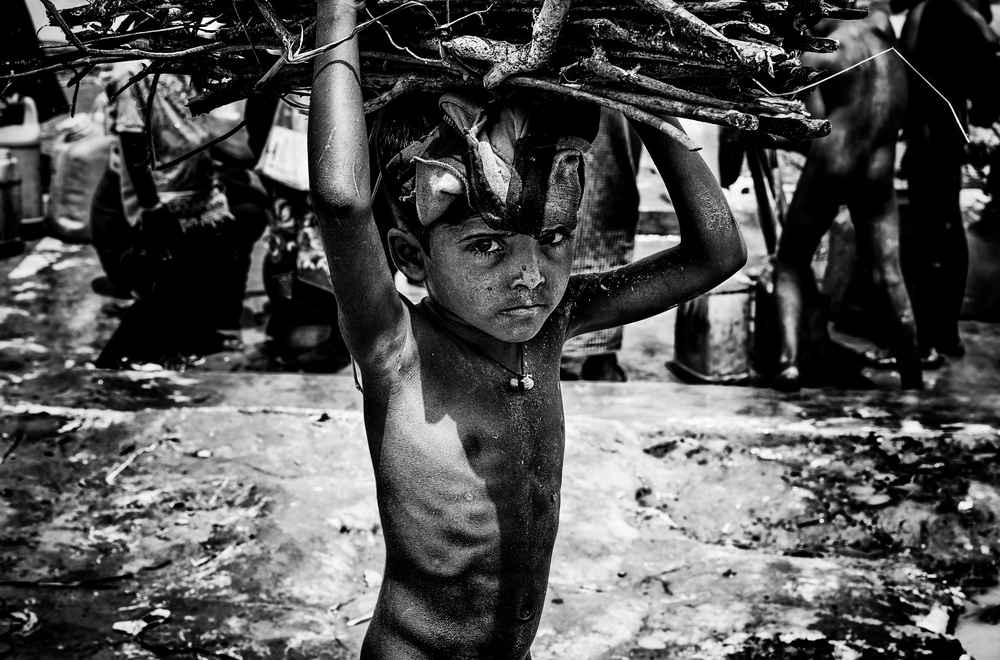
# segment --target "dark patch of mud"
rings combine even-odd
[[[717,448],[707,442],[684,438],[663,440],[645,450],[652,456],[681,462],[689,478],[668,497],[655,497],[656,485],[636,495],[640,504],[665,510],[699,540],[801,556],[846,556],[877,560],[901,556],[917,564],[941,584],[973,590],[994,587],[1000,558],[1000,531],[996,525],[1000,510],[1000,441],[969,446],[945,436],[920,440],[909,437],[888,438],[873,434],[865,437],[849,436],[833,439],[810,439],[791,445],[734,449],[722,440]]]
[[[19,414],[0,419],[0,426],[22,438],[16,447],[10,437],[0,443],[6,459],[0,466],[0,657],[24,660],[190,658],[341,660],[350,656],[328,627],[290,632],[275,623],[293,609],[308,621],[331,620],[331,615],[275,591],[282,576],[259,569],[278,563],[259,539],[272,533],[268,516],[274,494],[238,464],[203,460],[196,445],[188,445],[166,427],[138,438],[121,424],[102,429],[78,429],[56,416]],[[152,617],[154,622],[136,632],[116,628]]]
[[[210,405],[221,397],[217,392],[188,378],[181,372],[167,371],[145,372],[115,372],[72,369],[56,371],[7,388],[12,399],[36,403],[40,405],[125,411],[133,411],[147,409],[165,409],[199,405]]]
[[[731,658],[843,658],[838,648],[848,647],[862,658],[960,658],[962,645],[951,636],[962,619],[968,619],[992,604],[1000,573],[1000,441],[959,442],[944,433],[936,437],[845,436],[837,438],[803,438],[796,443],[765,438],[758,446],[737,447],[722,438],[653,438],[645,453],[670,463],[677,481],[645,486],[636,493],[637,504],[665,512],[690,537],[703,542],[792,557],[829,558],[841,563],[858,562],[876,572],[872,593],[839,595],[815,625],[817,641],[754,638]],[[935,609],[942,621],[939,635],[919,629],[914,623]],[[677,648],[660,653],[641,649],[628,656],[636,658],[684,657]],[[982,596],[984,605],[964,611],[963,605]],[[800,606],[790,602],[770,605]]]
[[[931,392],[919,395],[901,395],[897,390],[866,392],[863,405],[859,405],[857,393],[846,391],[824,391],[818,395],[813,391],[791,395],[783,400],[787,403],[792,403],[801,408],[800,416],[809,419],[853,418],[858,419],[867,419],[870,413],[877,412],[879,426],[887,432],[900,430],[905,421],[914,421],[929,429],[945,432],[959,420],[966,424],[985,424],[1000,427],[1000,398],[989,390],[976,390],[970,386],[942,392]]]
[[[777,637],[755,637],[748,640],[740,650],[728,655],[731,660],[838,660],[845,657],[845,648],[854,652],[849,656],[860,660],[916,660],[922,658],[929,660],[957,660],[965,654],[961,645],[957,640],[933,635],[902,635],[890,633],[885,627],[875,624],[854,624],[851,628],[851,641],[824,639],[798,639],[785,641]]]

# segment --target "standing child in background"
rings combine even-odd
[[[440,97],[434,119],[420,112],[419,99],[406,98],[397,121],[383,115],[375,142],[397,225],[388,231],[391,256],[405,276],[426,286],[428,297],[416,306],[400,298],[382,255],[382,244],[372,215],[367,131],[363,112],[357,39],[351,39],[317,59],[311,106],[309,145],[313,201],[322,227],[345,342],[359,365],[364,392],[364,414],[386,544],[384,581],[362,651],[362,658],[527,658],[541,616],[558,519],[565,430],[559,376],[561,348],[568,337],[646,318],[710,289],[744,265],[746,249],[720,188],[701,158],[647,126],[636,126],[675,203],[682,238],[680,245],[614,271],[570,277],[573,232],[583,183],[582,159],[596,128],[596,112],[550,113],[511,98],[479,103],[453,93]],[[356,26],[359,3],[348,0],[320,0],[317,13],[317,43],[346,40]],[[589,130],[573,130],[585,114],[594,118]]]

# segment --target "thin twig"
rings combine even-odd
[[[16,448],[20,445],[25,436],[21,432],[14,436],[14,437],[11,445],[7,448],[2,456],[0,456],[0,465],[3,465]]]
[[[834,73],[822,79],[788,92],[775,93],[770,91],[758,81],[753,80],[759,87],[770,95],[779,97],[795,95],[799,93],[818,86],[855,68],[863,65],[890,52],[894,53],[936,94],[943,100],[948,107],[967,144],[971,141],[954,107],[945,95],[941,92],[911,63],[894,47],[890,47],[884,50],[841,70]]]
[[[150,74],[155,73],[155,69],[150,64],[142,67],[136,74],[132,75],[126,83],[112,93],[109,97],[109,102],[113,102],[132,86],[136,84],[145,77]]]
[[[479,17],[481,22],[484,22],[481,16],[493,10],[495,4],[490,4],[486,9],[471,12],[454,20],[451,20],[450,15],[450,3],[446,15],[446,23],[442,24],[437,27],[438,30],[445,30],[449,29],[460,22],[473,17]]]
[[[233,128],[229,131],[190,151],[177,158],[156,167],[156,171],[163,171],[171,168],[185,160],[201,153],[226,140],[233,136],[246,125],[246,120],[242,120]]]
[[[211,53],[218,54],[240,53],[253,49],[247,46],[232,46],[221,44],[212,44],[179,51],[162,52],[133,49],[120,49],[106,50],[92,49],[89,56],[75,58],[65,61],[37,67],[24,71],[0,75],[1,81],[29,78],[35,78],[46,73],[63,71],[81,65],[87,64],[92,65],[105,64],[146,59],[157,60],[180,60],[186,57]]]
[[[106,483],[113,484],[118,475],[136,459],[141,455],[155,450],[163,443],[162,439],[154,442],[146,447],[137,449],[130,453],[128,457],[121,463],[109,472],[105,479]]]
[[[631,70],[627,70],[612,64],[598,54],[596,56],[580,60],[577,64],[583,68],[603,78],[623,82],[667,98],[723,109],[731,109],[735,108],[735,103],[687,90],[639,73],[638,68]]]
[[[78,79],[73,87],[74,87],[73,95],[71,105],[70,112],[71,116],[75,117],[78,101],[80,88],[81,86],[81,81]]]
[[[72,30],[59,11],[55,6],[52,0],[41,0],[46,10],[48,16],[57,23],[70,42],[79,50],[84,53],[89,54],[89,49]]]
[[[379,20],[368,11],[368,14],[382,30],[391,45],[398,50],[406,53],[418,61],[426,63],[430,63],[440,61],[430,58],[426,58],[419,55],[406,46],[399,45],[395,40],[385,24]]]
[[[180,25],[176,25],[160,28],[131,32],[120,34],[102,35],[89,40],[87,46],[94,47],[98,42],[111,41],[128,42],[147,37],[154,36],[170,32],[175,32],[184,30],[186,26]],[[54,46],[53,48],[62,47],[60,46]]]
[[[253,49],[254,56],[259,66],[262,66],[256,46],[251,38],[245,22],[243,21],[236,4],[235,0],[230,0],[235,15],[242,31],[247,40],[247,42]]]
[[[158,51],[139,49],[91,49],[88,53],[94,56],[109,57],[128,57],[132,59],[176,59],[198,55],[212,53],[239,52],[248,50],[247,46],[233,46],[220,42],[213,42],[175,51]]]
[[[301,51],[301,43],[297,52],[288,57],[289,62],[296,63],[307,61],[336,48],[354,38],[361,32],[385,17],[391,14],[404,9],[412,7],[419,7],[430,13],[426,6],[423,3],[416,0],[412,0],[379,15],[378,19],[374,18],[357,25],[348,36],[342,39],[320,47],[305,51]]]

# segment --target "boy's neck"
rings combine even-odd
[[[516,368],[514,362],[517,356],[518,344],[504,341],[493,336],[467,323],[457,315],[436,303],[428,296],[422,302],[426,312],[449,332],[453,334],[461,340],[512,368]]]

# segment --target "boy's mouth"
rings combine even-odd
[[[528,315],[538,313],[546,310],[548,306],[538,303],[526,304],[509,307],[501,310],[501,313],[516,315]]]

